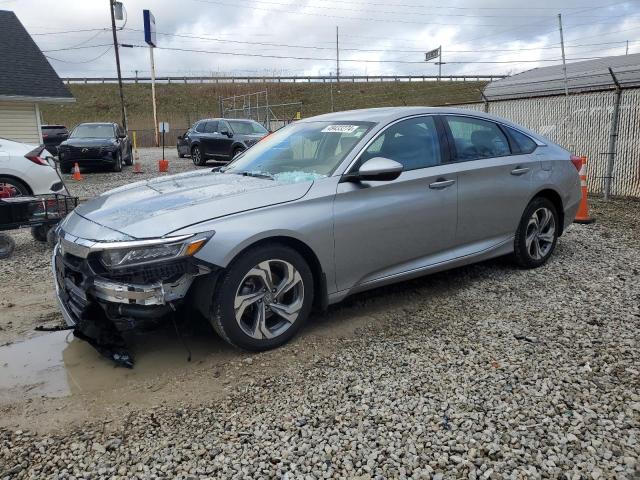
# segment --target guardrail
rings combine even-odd
[[[502,75],[449,75],[445,76],[429,75],[362,75],[344,76],[340,75],[339,79],[335,76],[174,76],[156,77],[156,83],[277,83],[317,83],[342,82],[399,82],[466,81],[493,81],[506,77]],[[67,77],[62,79],[66,83],[114,83],[118,81],[117,77]],[[151,77],[133,77],[122,77],[122,81],[126,83],[151,83]]]

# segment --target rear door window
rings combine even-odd
[[[204,133],[206,122],[198,122],[195,127],[195,131],[199,133]]]
[[[537,147],[536,142],[526,135],[516,130],[509,127],[505,127],[506,130],[511,138],[514,149],[514,154],[525,154],[532,153]]]
[[[504,156],[511,154],[508,140],[498,125],[492,122],[471,117],[445,116],[445,121],[449,128],[454,144],[454,161],[465,161]]]

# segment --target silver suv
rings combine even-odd
[[[510,253],[518,265],[526,268],[539,267],[549,259],[562,232],[571,224],[580,201],[579,175],[569,153],[541,136],[508,121],[476,112],[445,108],[412,107],[371,109],[324,115],[293,123],[253,146],[224,168],[197,171],[135,183],[112,190],[78,207],[61,225],[53,259],[59,304],[67,321],[88,338],[106,324],[119,332],[159,323],[184,307],[201,312],[226,341],[244,349],[261,350],[279,346],[291,338],[305,322],[313,306],[323,309],[353,293]]]

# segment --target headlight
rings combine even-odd
[[[128,242],[127,248],[118,248],[118,244],[113,244],[100,252],[100,260],[106,268],[116,268],[172,259],[182,257],[192,256],[201,249],[211,236],[210,234],[202,235],[193,236],[185,240],[182,238],[178,241],[170,239],[159,239],[146,242],[144,241]]]

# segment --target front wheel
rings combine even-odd
[[[205,166],[206,164],[206,160],[199,146],[198,147],[197,145],[192,148],[191,155],[194,165],[199,166]]]
[[[286,246],[274,244],[255,248],[246,252],[232,262],[215,287],[210,322],[218,334],[229,343],[246,350],[257,351],[266,350],[280,346],[292,338],[306,321],[312,306],[314,291],[312,272],[303,257],[296,251]]]
[[[115,172],[121,172],[122,170],[122,156],[120,152],[117,153],[112,169],[113,168],[114,173]]]
[[[525,210],[515,235],[514,246],[514,255],[517,264],[524,268],[536,268],[546,263],[556,247],[558,236],[559,222],[557,210],[551,201],[546,198],[539,197],[532,200]]]
[[[134,165],[133,164],[133,156],[131,146],[128,150],[128,156],[126,162],[125,160],[125,165],[130,166]]]

